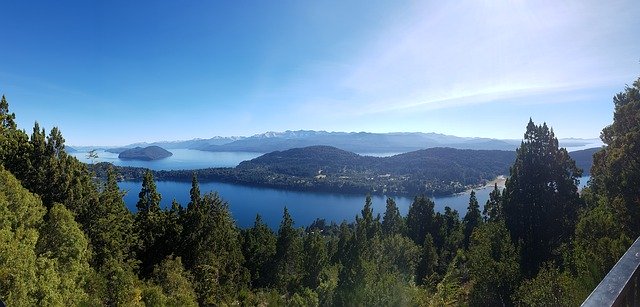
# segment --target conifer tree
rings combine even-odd
[[[199,185],[195,171],[192,176],[192,182],[190,192],[190,201],[187,207],[191,207],[198,206],[200,202],[201,196]]]
[[[282,220],[278,231],[278,235],[276,244],[275,265],[276,272],[275,274],[276,286],[280,291],[292,293],[299,287],[301,279],[302,251],[302,243],[299,229],[294,228],[292,219],[287,208],[285,206]]]
[[[581,201],[577,192],[577,183],[581,173],[565,149],[558,146],[558,141],[553,132],[546,124],[537,127],[531,119],[527,126],[523,141],[517,152],[516,160],[510,171],[510,176],[507,180],[503,198],[503,206],[506,224],[509,230],[513,241],[520,244],[521,252],[522,269],[526,277],[534,276],[542,263],[554,259],[561,259],[559,248],[563,243],[567,243],[574,231],[578,210],[581,205]]]
[[[421,254],[416,273],[416,283],[421,285],[426,283],[429,278],[434,274],[437,268],[438,264],[438,257],[436,249],[434,244],[433,237],[428,232],[425,236],[424,243],[422,247]]]
[[[489,222],[494,221],[498,221],[503,219],[502,206],[502,197],[501,192],[496,183],[495,182],[494,189],[489,193],[489,198],[486,203],[483,209],[483,213],[485,221]]]
[[[259,213],[256,217],[253,227],[245,231],[244,236],[243,249],[243,253],[246,260],[246,266],[249,271],[251,278],[251,286],[254,288],[264,288],[273,284],[272,275],[274,273],[273,266],[273,262],[276,251],[276,237],[272,230],[263,222]]]
[[[464,230],[464,238],[463,243],[465,249],[468,249],[470,238],[474,230],[482,221],[481,212],[480,214],[479,205],[475,193],[475,191],[471,191],[467,212],[463,220]]]
[[[591,172],[591,185],[595,193],[605,198],[608,206],[613,210],[617,219],[622,222],[624,230],[629,237],[636,239],[640,234],[640,184],[640,77],[631,86],[627,86],[624,91],[619,93],[613,98],[614,106],[613,123],[602,130],[601,139],[607,146],[594,155],[594,162]]]
[[[321,279],[321,275],[328,261],[327,250],[325,242],[323,238],[317,230],[311,233],[306,235],[303,244],[303,271],[302,286],[312,289],[316,289],[320,285]]]
[[[410,205],[407,217],[407,235],[418,245],[422,246],[426,234],[432,232],[434,227],[434,207],[435,205],[432,200],[424,196],[415,197],[411,205]]]
[[[91,242],[94,254],[93,263],[95,267],[100,268],[110,259],[118,263],[127,263],[132,257],[134,247],[137,243],[137,234],[134,230],[133,217],[129,210],[127,209],[123,199],[124,194],[117,185],[116,172],[110,167],[107,173],[107,179],[100,193],[98,205],[89,207],[87,214],[87,223],[90,227],[85,227],[85,232]]]
[[[382,226],[382,231],[386,236],[397,234],[404,234],[406,231],[406,225],[404,219],[401,215],[395,202],[392,198],[388,198],[386,204],[386,209],[383,217]]]
[[[135,221],[136,228],[139,238],[140,247],[137,254],[138,258],[141,262],[141,268],[142,276],[148,276],[152,271],[153,267],[161,261],[166,255],[162,255],[163,245],[162,239],[165,235],[165,223],[164,214],[160,207],[161,196],[157,191],[152,172],[147,170],[143,178],[142,187],[139,195],[139,199],[136,206],[138,210],[136,214]]]

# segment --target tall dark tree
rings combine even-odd
[[[197,178],[195,171],[192,176],[192,183],[190,191],[190,201],[188,205],[188,207],[198,206],[200,202],[201,198],[201,194],[198,181]]]
[[[209,193],[202,197],[199,205],[188,208],[185,214],[185,225],[183,230],[184,246],[184,252],[183,256],[185,267],[191,271],[194,277],[194,286],[200,305],[218,305],[229,304],[237,299],[238,292],[246,287],[248,280],[248,273],[243,266],[244,260],[240,243],[240,235],[226,203],[215,193]]]
[[[407,234],[416,244],[421,246],[427,233],[432,233],[434,226],[434,207],[435,205],[432,200],[424,196],[415,197],[411,205],[410,205],[407,217]]]
[[[311,289],[315,289],[320,285],[321,279],[321,275],[328,262],[327,250],[324,238],[320,234],[318,231],[313,231],[305,236],[303,246],[303,273],[302,284],[303,286]]]
[[[502,200],[502,196],[501,192],[496,182],[493,190],[489,193],[489,198],[486,203],[483,210],[484,219],[489,222],[494,221],[498,221],[503,219]]]
[[[359,249],[361,250],[375,237],[380,235],[381,233],[380,217],[379,215],[374,218],[373,214],[372,201],[371,197],[372,196],[368,195],[365,200],[365,204],[361,212],[362,217],[356,216],[356,235],[358,243]]]
[[[613,123],[603,129],[600,137],[607,146],[594,155],[594,163],[591,170],[591,185],[595,193],[604,196],[608,204],[614,211],[617,219],[622,221],[624,230],[630,238],[634,238],[640,236],[640,184],[640,77],[631,86],[627,86],[623,92],[619,93],[613,98],[614,106]]]
[[[100,193],[98,205],[90,207],[87,213],[87,223],[91,227],[85,227],[85,231],[88,236],[93,247],[94,257],[94,266],[99,268],[111,259],[119,263],[125,263],[132,258],[132,254],[134,246],[137,242],[137,234],[134,230],[133,217],[129,210],[127,209],[123,199],[124,193],[118,189],[116,175],[112,168],[109,168],[106,182],[104,184]]]
[[[382,230],[383,234],[388,236],[396,234],[404,234],[406,231],[406,225],[404,219],[401,215],[395,202],[392,198],[388,198],[386,202],[386,208],[385,212],[383,216],[382,226]]]
[[[244,232],[243,249],[243,253],[246,261],[245,264],[251,276],[251,286],[254,288],[265,288],[273,284],[272,276],[273,272],[273,259],[276,252],[276,237],[272,230],[263,222],[259,213],[256,217],[253,227],[248,229]]]
[[[166,255],[161,252],[164,250],[162,239],[165,234],[165,216],[160,207],[161,196],[157,191],[152,171],[147,170],[144,176],[138,202],[136,206],[138,210],[136,214],[135,221],[136,228],[140,241],[140,245],[138,253],[138,259],[141,260],[141,269],[143,276],[148,276],[152,271],[154,266],[164,259]]]
[[[418,264],[416,272],[416,282],[421,285],[426,283],[428,278],[432,276],[437,268],[438,264],[438,257],[436,249],[434,244],[433,237],[428,232],[425,237],[420,258],[420,262]]]
[[[0,100],[0,132],[1,132],[5,129],[10,129],[14,130],[18,128],[17,127],[15,121],[15,113],[10,113],[9,110],[9,106],[7,101],[4,95],[3,94]]]
[[[481,212],[480,214],[479,205],[475,193],[475,191],[471,191],[467,212],[463,219],[464,231],[464,236],[463,243],[465,249],[468,249],[471,236],[474,230],[482,221]]]
[[[511,297],[519,282],[519,275],[518,255],[515,247],[512,243],[508,231],[503,222],[489,222],[483,224],[473,233],[468,253],[468,262],[470,274],[473,281],[473,285],[470,296],[470,305],[475,306],[512,306],[513,304]]]
[[[276,272],[274,276],[277,288],[284,292],[292,293],[300,286],[302,263],[302,243],[300,231],[294,227],[293,221],[286,207],[285,206],[282,220],[278,231],[278,235],[276,244],[275,265]]]
[[[559,260],[561,255],[559,248],[563,243],[567,243],[574,231],[577,218],[577,213],[581,203],[577,190],[578,179],[582,173],[576,166],[566,150],[558,147],[558,141],[553,132],[546,124],[537,126],[530,120],[527,126],[523,141],[517,151],[516,160],[510,171],[510,176],[507,180],[503,198],[505,220],[513,241],[520,244],[522,269],[526,277],[533,276],[543,262],[551,260]]]
[[[455,258],[458,253],[458,249],[462,246],[464,237],[462,223],[457,210],[453,210],[446,205],[444,214],[437,212],[434,220],[437,230],[432,236],[434,244],[438,253],[438,263],[437,272],[440,274],[445,274],[448,269],[449,263]]]

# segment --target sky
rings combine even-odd
[[[69,145],[123,145],[141,141],[180,140],[218,136],[247,136],[268,131],[305,130],[389,132],[434,132],[460,136],[521,139],[529,119],[551,125],[558,137],[597,138],[602,128],[612,122],[613,96],[640,76],[640,8],[636,0],[620,1],[522,1],[518,0],[436,1],[94,1],[76,1],[0,1],[0,93],[5,95],[20,127],[30,132],[36,120],[48,130],[59,127]]]

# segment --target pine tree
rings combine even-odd
[[[489,198],[487,201],[483,210],[484,219],[488,222],[494,221],[498,221],[503,220],[502,197],[501,192],[496,183],[493,190],[489,193]]]
[[[293,221],[286,207],[285,206],[282,220],[278,231],[278,235],[276,244],[275,265],[275,275],[276,285],[279,290],[283,292],[293,293],[299,287],[301,279],[302,251],[302,243],[300,235],[300,231],[293,226]]]
[[[511,296],[519,282],[519,275],[518,255],[516,250],[510,239],[509,233],[503,222],[489,222],[479,226],[477,230],[473,233],[468,253],[468,264],[471,277],[473,281],[473,286],[470,296],[470,305],[475,306],[512,306]]]
[[[100,268],[111,259],[115,262],[120,263],[127,263],[132,257],[134,246],[138,243],[137,238],[137,234],[134,230],[133,217],[129,210],[127,209],[123,199],[124,194],[117,185],[116,173],[112,168],[108,168],[107,179],[100,193],[98,204],[89,208],[87,212],[86,224],[91,226],[85,228],[84,230],[91,242],[93,248],[94,256],[93,261],[94,267]]]
[[[475,191],[471,191],[469,203],[466,214],[463,220],[464,230],[464,238],[463,242],[465,249],[468,249],[470,238],[474,230],[482,221],[481,212],[480,214],[479,205],[475,193]]]
[[[434,274],[437,268],[438,264],[438,257],[436,249],[434,244],[433,237],[428,232],[425,236],[424,243],[422,246],[422,249],[419,263],[416,272],[416,283],[421,285],[428,283],[428,279]]]
[[[261,216],[258,214],[255,219],[254,226],[244,232],[243,253],[246,260],[245,265],[251,276],[251,284],[252,288],[264,288],[273,284],[272,276],[273,272],[273,263],[276,250],[276,237],[272,230],[263,222]]]
[[[613,211],[617,219],[622,222],[624,230],[629,237],[636,239],[640,234],[640,179],[640,77],[631,86],[627,86],[624,91],[619,93],[613,98],[614,106],[613,123],[602,130],[601,139],[607,146],[594,155],[594,161],[591,172],[591,186],[595,193],[605,198],[608,205]]]
[[[17,129],[15,121],[15,113],[9,113],[9,106],[7,101],[4,95],[3,94],[0,100],[0,133],[4,132],[5,129],[13,130]]]
[[[516,160],[510,171],[510,176],[507,180],[503,198],[503,206],[506,224],[514,242],[520,242],[522,267],[526,277],[533,276],[543,262],[561,258],[559,249],[562,244],[568,242],[574,230],[581,201],[577,192],[577,185],[581,172],[570,157],[566,149],[558,147],[558,141],[553,132],[546,124],[537,127],[530,119],[522,144],[517,151]]]
[[[188,208],[185,214],[185,225],[183,231],[185,267],[194,274],[194,286],[200,305],[214,305],[229,304],[236,300],[238,292],[245,288],[248,282],[248,273],[243,266],[244,262],[240,241],[240,235],[226,203],[215,193],[210,193],[203,196],[199,205]]]
[[[404,219],[401,215],[395,202],[392,198],[388,198],[386,204],[386,209],[383,217],[382,226],[382,230],[383,234],[388,236],[396,234],[405,234],[406,230],[406,225]]]
[[[434,207],[435,205],[432,200],[423,196],[415,197],[414,200],[410,206],[407,217],[407,234],[416,244],[421,246],[427,233],[432,233],[434,226]]]
[[[162,239],[165,235],[165,217],[160,207],[161,196],[157,191],[152,172],[147,170],[143,178],[142,187],[139,195],[139,199],[136,206],[138,210],[135,217],[135,222],[136,228],[140,241],[140,246],[137,254],[138,258],[141,262],[141,268],[142,276],[149,276],[154,266],[167,256],[162,253],[164,243]]]
[[[192,185],[190,191],[190,201],[188,205],[188,207],[196,207],[199,205],[201,198],[201,194],[198,181],[197,178],[195,171],[192,176]]]
[[[327,250],[325,242],[319,232],[315,231],[306,235],[303,244],[303,271],[302,286],[312,289],[316,289],[320,285],[321,279],[321,274],[327,265],[328,261]]]

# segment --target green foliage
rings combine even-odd
[[[504,219],[502,200],[502,196],[501,192],[498,188],[497,182],[495,183],[493,191],[489,193],[489,198],[486,203],[483,209],[483,214],[485,218],[485,221],[489,222],[493,222],[500,221]]]
[[[431,233],[434,227],[434,207],[435,205],[432,200],[424,196],[415,197],[409,208],[407,218],[407,234],[417,245],[422,245],[425,237],[427,233]]]
[[[10,306],[15,305],[36,305],[38,301],[35,295],[41,286],[38,282],[37,258],[35,252],[35,248],[38,237],[38,229],[42,223],[42,219],[46,211],[37,197],[23,188],[18,180],[0,165],[0,247],[0,295],[0,299]]]
[[[20,182],[0,165],[0,247],[0,299],[10,305],[57,305],[70,304],[75,305],[86,300],[86,294],[83,288],[86,274],[89,270],[87,240],[70,212],[63,206],[58,204],[52,207],[43,223],[45,209],[40,200],[21,186]]]
[[[141,262],[141,270],[143,276],[148,276],[151,272],[154,266],[160,262],[164,257],[164,250],[166,246],[166,215],[160,208],[161,195],[157,191],[152,172],[148,170],[144,177],[141,190],[139,194],[139,199],[136,206],[138,210],[135,216],[135,226],[139,239],[139,247],[137,252],[138,258]]]
[[[503,206],[506,224],[514,242],[519,242],[521,250],[521,268],[527,277],[532,277],[543,262],[551,260],[557,260],[561,258],[560,249],[562,245],[568,243],[570,238],[573,234],[581,201],[577,192],[578,178],[581,174],[567,153],[566,149],[558,147],[558,142],[552,130],[545,124],[537,126],[530,120],[522,143],[517,152],[516,160],[510,172],[510,176],[507,180],[503,198]]]
[[[613,116],[613,123],[602,130],[601,139],[607,146],[601,151],[594,154],[594,163],[592,169],[592,187],[596,193],[605,197],[608,206],[615,212],[617,219],[621,221],[628,236],[634,239],[640,235],[640,188],[640,124],[640,77],[631,86],[627,86],[623,92],[617,94],[613,99],[615,110]]]
[[[468,253],[468,264],[473,286],[470,295],[470,305],[475,306],[512,306],[511,295],[519,281],[519,261],[517,252],[511,241],[508,231],[503,222],[488,222],[478,227],[473,233]]]
[[[273,232],[262,220],[261,216],[257,215],[253,227],[244,231],[243,250],[243,254],[246,261],[245,266],[249,271],[251,278],[251,286],[254,288],[263,288],[273,284],[272,275],[274,268],[272,262],[276,253],[276,237]]]
[[[301,233],[299,229],[294,228],[294,223],[286,207],[285,206],[282,220],[278,232],[276,247],[276,253],[274,259],[276,273],[274,277],[276,288],[285,293],[292,293],[299,288],[302,276],[302,244]]]
[[[434,220],[436,229],[436,232],[432,233],[433,242],[438,252],[438,262],[437,273],[441,275],[445,274],[448,268],[448,264],[456,257],[458,250],[462,245],[463,239],[463,228],[457,211],[453,210],[449,207],[445,207],[445,214],[437,213]]]
[[[566,272],[561,272],[553,266],[547,264],[542,267],[536,277],[530,280],[524,281],[514,294],[513,298],[517,305],[522,306],[579,306],[582,302],[582,298],[579,292],[579,287],[575,279]]]
[[[165,300],[158,306],[182,306],[186,307],[193,306],[197,306],[197,298],[192,286],[193,278],[189,272],[185,270],[180,257],[173,258],[170,255],[155,267],[151,279],[157,288],[152,292],[159,293],[154,295]]]
[[[420,257],[420,261],[417,268],[416,275],[416,282],[421,285],[428,285],[435,277],[436,270],[438,265],[438,257],[431,234],[426,234],[422,248]]]
[[[131,260],[134,245],[137,244],[137,236],[134,230],[133,217],[127,208],[123,200],[123,192],[118,189],[116,178],[116,174],[111,170],[110,169],[107,180],[103,185],[99,197],[99,201],[97,205],[89,207],[85,215],[86,221],[89,227],[85,227],[85,231],[92,245],[94,254],[93,263],[95,267],[99,268],[110,259],[120,263],[124,263]]]
[[[392,198],[388,198],[386,202],[386,209],[383,217],[382,226],[382,230],[383,234],[388,236],[398,234],[406,234],[406,224],[403,217],[401,216],[397,206],[395,202]]]
[[[316,289],[321,283],[321,275],[328,262],[328,258],[326,246],[324,238],[317,231],[306,235],[303,244],[303,257],[302,266],[303,270],[302,285],[304,287],[312,289]]]
[[[182,258],[185,262],[185,266],[194,275],[194,285],[198,298],[198,302],[203,305],[218,305],[234,301],[237,293],[247,285],[249,276],[247,271],[243,266],[244,260],[239,240],[240,236],[226,203],[215,192],[203,196],[200,205],[188,208],[185,214],[185,224],[183,232],[184,248]]]
[[[617,219],[615,213],[608,208],[604,199],[601,199],[596,207],[583,213],[576,227],[573,256],[579,281],[584,291],[584,298],[595,287],[615,264],[631,244],[632,240],[627,236],[623,230],[623,225]]]
[[[482,223],[482,219],[477,199],[475,195],[475,191],[471,191],[469,203],[466,214],[463,219],[464,235],[464,240],[463,242],[465,249],[468,249],[470,241],[471,235],[476,227],[477,227]]]

